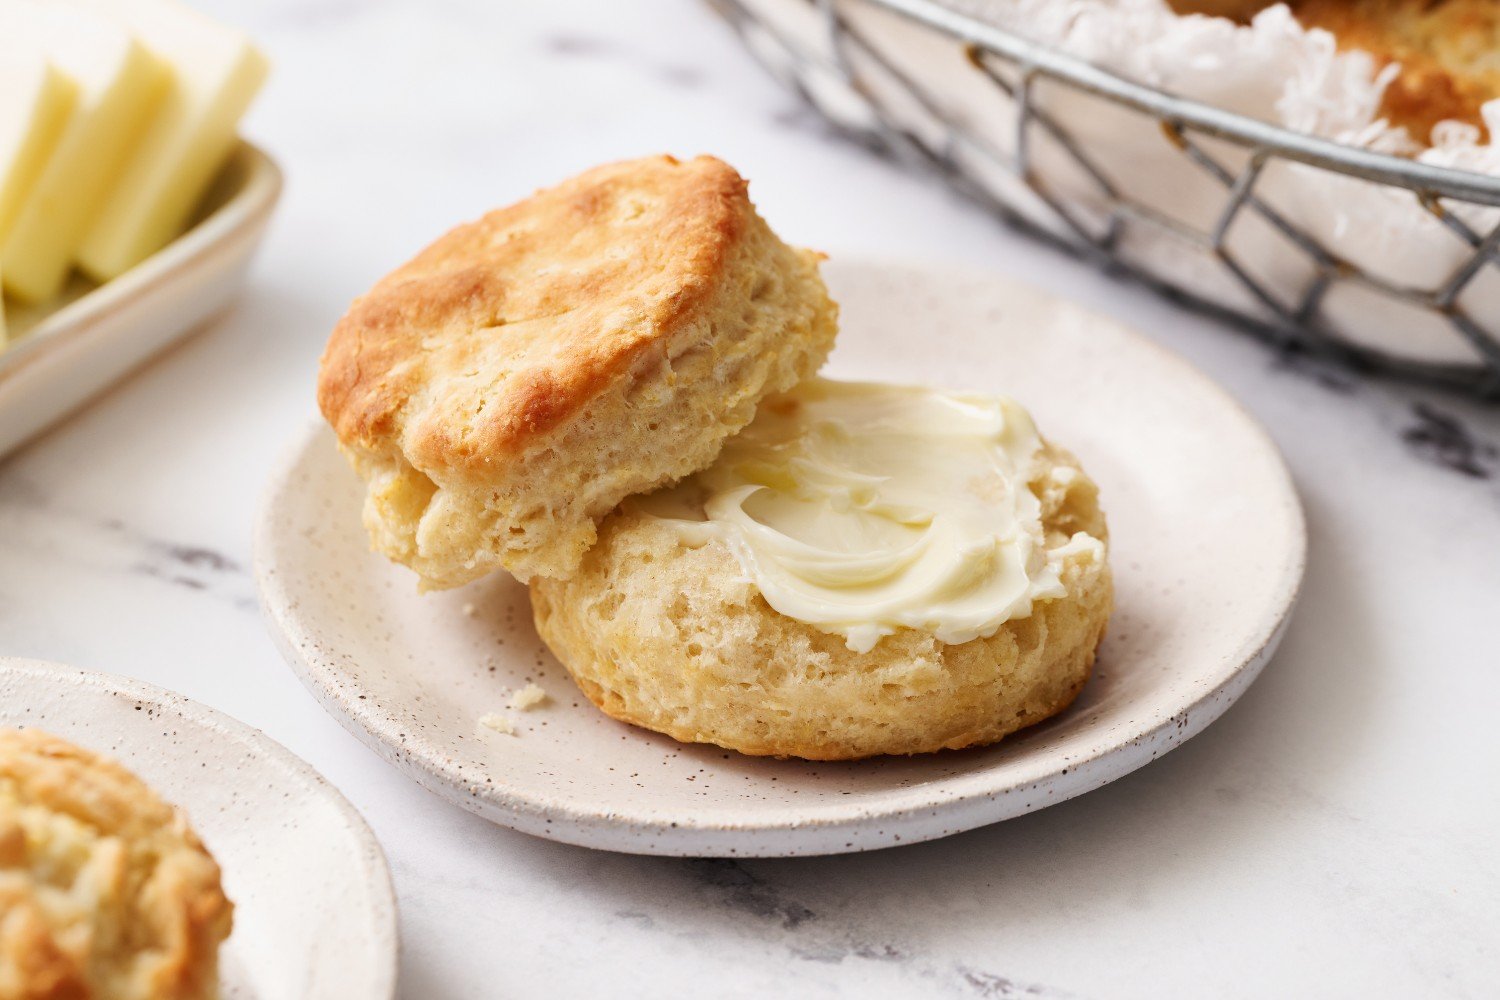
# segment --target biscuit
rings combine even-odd
[[[1401,69],[1383,95],[1381,113],[1394,124],[1406,126],[1416,140],[1427,143],[1433,126],[1443,120],[1457,120],[1483,127],[1480,106],[1500,95],[1500,7],[1491,0],[1341,0],[1297,0],[1291,6],[1296,17],[1304,26],[1324,28],[1334,34],[1341,49],[1368,51],[1381,64],[1398,63]]]
[[[423,588],[455,587],[503,566],[519,578],[568,576],[596,537],[596,523],[626,496],[652,489],[711,464],[723,440],[749,422],[761,397],[788,388],[819,367],[833,344],[837,312],[818,274],[819,255],[784,245],[754,211],[743,178],[711,156],[683,162],[663,156],[602,166],[448,233],[355,302],[333,331],[322,360],[318,386],[319,405],[367,488],[364,518],[375,548],[418,572]]]
[[[842,638],[775,612],[746,579],[729,548],[718,538],[691,548],[680,533],[627,502],[600,525],[598,542],[569,581],[538,579],[530,587],[537,631],[591,700],[608,715],[691,742],[711,743],[749,754],[828,760],[917,753],[987,744],[1059,712],[1074,700],[1088,676],[1109,615],[1113,590],[1106,560],[1084,553],[1068,556],[1060,571],[1067,597],[1037,603],[1029,617],[1009,621],[991,636],[948,646],[922,630],[900,629],[865,654],[851,652]],[[1082,530],[1104,541],[1107,532],[1095,485],[1084,474],[1052,476],[1053,467],[1077,467],[1076,460],[1058,448],[1044,447],[1029,482],[1039,499],[1049,548]]]
[[[219,869],[179,811],[166,804],[141,781],[118,764],[36,730],[0,729],[0,1000],[94,997],[103,1000],[195,1000],[217,996],[217,952],[232,927],[232,906],[221,889]]]
[[[1483,127],[1480,106],[1500,95],[1500,6],[1489,0],[1354,0],[1288,0],[1294,17],[1305,27],[1325,29],[1334,35],[1340,49],[1368,52],[1379,65],[1398,64],[1401,68],[1383,95],[1380,112],[1391,124],[1406,127],[1414,139],[1427,144],[1433,126],[1443,120],[1456,120]],[[1266,0],[1168,0],[1175,12],[1224,16],[1245,22],[1271,4]]]

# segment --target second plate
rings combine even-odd
[[[397,961],[397,911],[385,857],[369,828],[344,797],[308,765],[262,733],[181,696],[135,680],[40,661],[0,658],[0,726],[38,728],[120,761],[169,802],[182,808],[221,868],[225,892],[234,903],[233,930],[219,957],[224,1000],[389,1000],[395,992]]]

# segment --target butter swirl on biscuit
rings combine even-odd
[[[1067,596],[1058,572],[1065,555],[1103,559],[1103,543],[1081,532],[1049,549],[1041,521],[1041,504],[1030,486],[1042,442],[1028,413],[1009,397],[813,378],[763,403],[753,423],[728,441],[715,463],[672,488],[634,501],[640,509],[673,525],[691,546],[721,538],[767,603],[779,613],[843,637],[851,651],[866,652],[899,628],[926,630],[950,645],[993,635],[1006,621],[1031,615],[1033,602]]]

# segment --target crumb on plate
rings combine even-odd
[[[534,683],[530,683],[512,694],[509,703],[510,709],[525,711],[544,703],[548,697],[544,690]]]
[[[479,720],[481,725],[503,735],[515,736],[515,728],[513,722],[503,714],[491,712],[484,715]]]

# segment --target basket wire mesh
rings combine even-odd
[[[1305,350],[1356,367],[1500,399],[1500,317],[1473,316],[1460,297],[1485,269],[1500,262],[1500,224],[1480,229],[1469,222],[1500,203],[1500,178],[1413,161],[1319,139],[1155,90],[925,0],[780,0],[815,15],[830,57],[812,52],[804,39],[761,14],[753,0],[710,0],[768,69],[842,131],[879,151],[930,167],[1012,224],[1116,274],[1128,276],[1181,303],[1250,330],[1289,350]],[[1438,220],[1464,250],[1461,265],[1434,287],[1408,287],[1344,259],[1262,195],[1258,186],[1276,161],[1296,163],[1399,190]],[[1149,117],[1172,148],[1222,189],[1222,204],[1207,227],[1188,226],[1119,187],[1103,165],[1109,152],[1090,147],[1035,96],[1042,81]],[[970,67],[1015,106],[1010,142],[1005,150],[944,109],[943,102],[870,39],[848,14],[854,6],[872,7],[907,20],[960,48]],[[1344,337],[1320,320],[1320,305],[1336,283],[1350,283],[1440,318],[1473,349],[1475,364],[1414,359]],[[1217,301],[1185,283],[1141,267],[1121,250],[1130,231],[1139,226],[1191,244],[1261,307],[1253,312]],[[1247,212],[1268,226],[1311,263],[1312,279],[1290,293],[1249,270],[1232,248],[1228,234]],[[1055,186],[1032,152],[1044,137],[1094,189],[1094,200],[1106,208],[1092,225]],[[981,178],[978,166],[1014,177],[1054,218],[1043,226]],[[838,100],[856,102],[864,114],[853,125],[847,112],[830,113],[829,76],[841,86]],[[932,127],[915,128],[893,107],[892,86]],[[1222,153],[1226,148],[1239,151],[1236,163]]]

